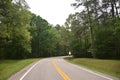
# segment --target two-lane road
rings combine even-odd
[[[23,74],[18,80],[120,80],[116,78],[114,78],[112,77],[107,75],[107,76],[103,74],[97,72],[97,73],[79,66],[66,62],[63,58],[64,57],[56,57],[54,58],[49,58],[43,59],[36,63],[31,67],[24,73]],[[12,79],[15,80],[17,79]]]

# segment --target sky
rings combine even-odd
[[[74,13],[74,11],[75,11],[73,7],[69,6],[76,0],[26,0],[26,1],[28,4],[30,8],[30,10],[31,12],[41,16],[42,18],[47,20],[49,23],[54,25],[58,24],[63,25],[65,23],[66,19],[69,15],[70,13]]]

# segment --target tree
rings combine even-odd
[[[3,7],[0,8],[1,12],[0,14],[1,16],[1,20],[0,20],[1,22],[0,26],[1,30],[5,30],[4,31],[0,31],[1,34],[0,35],[1,36],[2,36],[3,39],[4,37],[4,42],[5,42],[2,46],[2,50],[3,50],[2,54],[3,54],[2,58],[12,58],[16,59],[21,58],[26,58],[28,54],[31,51],[30,42],[31,37],[29,32],[28,32],[30,17],[30,13],[27,9],[26,7],[25,9],[23,5],[21,5],[21,6],[15,3],[14,3],[10,0],[8,0],[8,2],[1,0],[0,5],[1,6]],[[21,2],[20,4],[22,4]]]
[[[51,25],[44,19],[39,16],[37,16],[34,14],[32,14],[32,17],[30,25],[31,25],[30,32],[31,32],[32,40],[31,39],[32,44],[31,42],[32,48],[32,56],[35,57],[44,57],[55,56],[59,55],[59,54],[56,49],[57,48],[57,44],[60,40],[60,36],[58,31],[57,30],[55,26],[55,28]]]
[[[67,19],[66,23],[67,25],[65,26],[68,26],[71,31],[72,38],[71,36],[70,41],[71,39],[70,44],[70,48],[74,57],[91,57],[90,52],[89,54],[88,50],[90,46],[89,41],[90,40],[88,36],[89,31],[89,27],[88,27],[86,22],[85,19],[86,19],[84,14],[84,12],[80,13],[77,13],[72,15],[71,13],[70,15]]]
[[[66,23],[68,27],[69,26],[73,26],[73,29],[71,28],[74,32],[73,31],[74,35],[77,31],[78,38],[74,39],[73,43],[80,40],[81,41],[77,43],[79,43],[79,47],[83,47],[81,46],[84,42],[88,44],[88,43],[92,46],[90,47],[92,48],[88,47],[90,52],[91,49],[92,55],[95,58],[119,58],[117,57],[119,54],[119,49],[120,49],[118,44],[116,44],[119,43],[119,37],[116,31],[117,30],[119,34],[119,28],[117,27],[120,27],[119,24],[119,17],[118,12],[119,14],[119,9],[118,4],[119,6],[119,1],[117,0],[76,0],[76,2],[71,5],[74,6],[76,8],[83,6],[84,6],[85,9],[80,12],[78,12],[71,17],[71,16],[68,18]],[[118,42],[116,43],[115,40],[118,39]],[[87,34],[89,34],[90,32],[91,36]],[[91,40],[91,42],[88,41]],[[82,51],[77,51],[80,52]],[[76,36],[75,34],[74,36]],[[76,46],[78,46],[77,44]],[[70,19],[72,20],[69,20]],[[68,24],[69,22],[69,25]],[[76,27],[77,26],[79,27]]]
[[[92,20],[94,20],[94,15],[92,15],[94,13],[94,9],[95,9],[95,12],[97,14],[96,6],[98,2],[98,0],[85,0],[85,1],[79,0],[77,1],[78,2],[73,4],[73,6],[76,6],[76,8],[77,8],[82,5],[82,6],[85,6],[85,10],[83,12],[85,12],[86,15],[86,21],[90,29],[90,34],[91,34],[91,52],[94,58],[96,57],[96,52],[95,53],[94,30],[93,30],[94,29],[94,25]],[[97,15],[95,15],[95,18]],[[93,9],[93,8],[95,8]]]

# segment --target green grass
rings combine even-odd
[[[7,78],[8,78],[13,74],[17,72],[23,68],[31,63],[36,61],[40,59],[25,59],[23,60],[0,60],[0,80],[7,80]]]
[[[74,64],[80,65],[93,70],[108,74],[112,76],[114,76],[120,78],[120,60],[104,60],[98,59],[84,58],[67,58],[66,60],[72,63],[76,63]]]

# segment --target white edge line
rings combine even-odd
[[[73,66],[103,78],[102,77],[109,80],[114,80],[111,78],[99,74],[92,71],[71,63],[69,63],[67,62],[69,64],[73,65]],[[66,62],[66,61],[65,61]]]
[[[39,62],[37,62],[30,68],[29,68],[19,80],[23,80],[24,77],[36,66]]]

